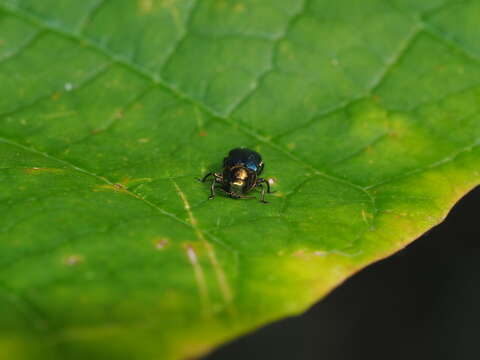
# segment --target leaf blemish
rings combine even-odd
[[[367,223],[368,223],[366,214],[365,210],[362,209],[361,213],[362,215],[363,221]]]
[[[75,266],[80,264],[84,262],[84,257],[81,255],[74,254],[66,257],[63,262],[64,262],[65,265],[70,266]]]
[[[112,190],[116,192],[128,192],[127,187],[126,189],[125,185],[118,183],[114,183],[116,184],[110,184],[98,185],[92,190],[95,191],[95,192],[105,190]]]
[[[305,250],[303,249],[302,249],[295,251],[293,254],[293,256],[298,257],[304,257],[305,255]]]
[[[153,181],[153,179],[151,178],[133,178],[125,177],[121,179],[120,184],[126,187],[128,187],[128,186],[140,183],[147,183]]]
[[[299,249],[292,254],[294,257],[301,258],[307,260],[311,259],[313,257],[322,257],[327,255],[327,252],[318,250],[314,251],[311,251],[303,249]]]
[[[27,174],[34,175],[45,173],[49,173],[56,174],[61,173],[64,171],[62,169],[52,168],[30,167],[32,168],[26,168],[25,171]]]
[[[153,0],[141,0],[139,1],[139,5],[140,13],[143,14],[147,14],[151,12],[153,8]]]
[[[218,260],[213,246],[208,242],[199,226],[198,227],[198,222],[193,213],[190,205],[185,194],[174,180],[171,180],[181,200],[188,215],[189,221],[193,228],[198,239],[202,243],[206,250],[208,258],[216,273],[217,281],[224,299],[227,304],[232,302],[233,298],[232,291],[227,278],[221,265]]]
[[[161,239],[156,239],[154,242],[155,249],[157,250],[161,250],[165,249],[165,248],[169,243],[170,242],[168,238],[159,238]]]
[[[116,119],[120,119],[124,117],[124,112],[121,110],[119,110],[115,112],[114,117]]]
[[[234,11],[237,13],[241,13],[245,11],[246,7],[245,8],[245,4],[241,3],[237,3],[234,7]]]
[[[208,288],[204,271],[201,265],[198,260],[198,257],[192,244],[186,243],[182,245],[186,251],[187,256],[190,263],[192,265],[196,282],[203,310],[203,312],[207,314],[211,306],[209,297]]]

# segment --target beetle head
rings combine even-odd
[[[247,170],[242,167],[241,167],[234,169],[232,172],[232,179],[230,183],[230,191],[234,194],[241,194],[246,185],[247,179],[249,175]]]

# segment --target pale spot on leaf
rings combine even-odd
[[[237,3],[234,7],[234,12],[239,13],[245,12],[246,8],[245,4],[241,3]]]
[[[80,264],[84,262],[84,257],[83,255],[73,254],[68,256],[63,261],[65,265],[70,266],[75,266]]]
[[[33,167],[32,167],[30,168],[26,168],[25,171],[28,174],[32,175],[36,175],[44,173],[57,174],[61,173],[64,171],[62,169],[54,168]]]
[[[151,12],[154,6],[154,1],[152,0],[139,0],[138,4],[139,8],[140,14],[147,14]]]
[[[170,241],[168,238],[159,238],[161,239],[156,239],[154,242],[154,246],[156,250],[161,250],[165,249],[166,245],[167,247]]]

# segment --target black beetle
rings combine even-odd
[[[216,185],[220,185],[220,189],[222,190],[232,198],[236,199],[249,198],[255,198],[250,196],[244,196],[249,192],[257,187],[261,187],[261,194],[260,201],[266,204],[265,197],[265,187],[262,185],[266,183],[267,193],[272,193],[269,182],[265,179],[258,176],[263,172],[264,164],[260,154],[255,151],[245,148],[235,148],[229,152],[228,156],[224,158],[223,165],[223,171],[221,174],[212,172],[205,175],[201,181],[205,182],[209,176],[213,176],[213,181],[211,187],[211,194],[209,199],[215,198],[215,191]]]

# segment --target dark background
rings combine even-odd
[[[351,278],[303,315],[274,323],[222,347],[210,355],[205,360],[268,359],[308,360],[313,359],[337,360],[350,359],[423,359],[448,360],[480,359],[480,216],[480,186],[462,199],[454,208],[443,223],[437,226],[405,249],[393,256],[370,266]]]

